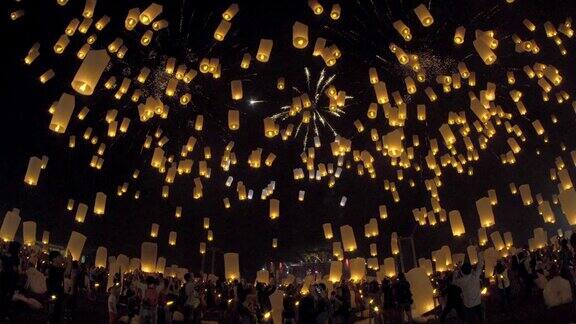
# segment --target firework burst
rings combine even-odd
[[[333,84],[336,78],[336,74],[327,74],[324,68],[315,80],[308,67],[304,67],[304,71],[306,82],[304,89],[293,85],[292,89],[296,95],[292,99],[292,104],[281,106],[281,111],[271,116],[274,121],[279,121],[283,122],[297,120],[297,124],[295,132],[295,137],[302,135],[303,139],[302,145],[304,150],[308,146],[311,137],[314,146],[319,146],[322,130],[327,128],[334,137],[339,135],[336,129],[330,121],[330,119],[339,118],[345,115],[346,101],[354,97],[347,95],[345,91],[338,91]]]

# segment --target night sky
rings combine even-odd
[[[315,17],[305,0],[237,1],[240,9],[224,42],[216,42],[212,35],[230,1],[159,1],[171,26],[155,34],[154,42],[145,48],[138,43],[145,26],[139,25],[133,33],[124,30],[124,18],[129,8],[145,8],[150,1],[97,1],[95,20],[105,14],[112,18],[91,48],[105,48],[115,37],[122,37],[129,50],[124,60],[113,58],[93,96],[76,96],[76,108],[65,135],[49,131],[49,106],[64,92],[75,94],[69,85],[81,62],[75,55],[87,35],[75,34],[63,55],[55,55],[51,48],[72,18],[81,16],[84,1],[72,0],[62,8],[55,0],[41,1],[4,1],[0,5],[0,37],[3,47],[0,65],[1,123],[0,132],[0,214],[20,207],[22,220],[36,220],[39,240],[43,230],[50,230],[52,243],[65,245],[72,229],[87,235],[85,254],[92,254],[98,246],[107,246],[110,255],[125,254],[138,258],[142,241],[157,241],[160,253],[168,262],[197,271],[200,265],[199,242],[206,241],[206,231],[202,229],[202,217],[210,217],[215,240],[209,244],[222,252],[239,252],[242,270],[249,275],[268,261],[299,261],[301,253],[318,249],[331,251],[331,243],[323,238],[322,224],[330,221],[338,238],[340,225],[353,225],[359,247],[355,255],[367,255],[369,242],[378,242],[380,260],[390,255],[390,232],[397,232],[401,237],[414,233],[418,258],[447,243],[454,251],[462,251],[477,238],[478,218],[474,202],[495,188],[499,202],[494,208],[496,223],[490,230],[511,231],[517,245],[525,243],[535,226],[550,230],[569,226],[558,205],[553,205],[557,223],[545,225],[535,206],[523,207],[519,196],[510,195],[509,182],[531,184],[533,195],[540,192],[548,201],[558,188],[548,177],[556,156],[562,156],[574,180],[575,172],[569,152],[576,148],[575,113],[570,100],[559,105],[553,93],[545,104],[535,80],[528,80],[521,67],[539,62],[556,66],[564,78],[560,88],[574,96],[574,40],[561,35],[568,55],[562,56],[553,41],[545,36],[542,25],[548,19],[556,26],[576,12],[576,2],[565,0],[472,1],[432,0],[427,4],[436,22],[429,28],[422,27],[412,10],[420,1],[341,1],[342,17],[335,22],[327,16],[333,1],[321,1],[326,13]],[[284,141],[279,137],[264,138],[262,119],[279,112],[297,94],[293,88],[306,89],[305,66],[315,79],[325,67],[323,60],[311,55],[316,37],[323,37],[340,48],[342,57],[334,67],[326,68],[326,74],[335,74],[334,86],[350,95],[343,117],[327,117],[340,135],[353,141],[353,149],[369,149],[375,158],[376,179],[356,175],[356,163],[330,188],[326,181],[293,180],[292,169],[305,168],[300,159],[303,147],[303,135]],[[441,155],[447,152],[438,130],[450,111],[465,110],[471,129],[475,116],[469,108],[468,85],[444,95],[434,76],[455,73],[461,60],[477,75],[476,94],[490,81],[497,83],[497,103],[513,114],[512,124],[518,124],[527,138],[514,166],[502,165],[499,155],[508,152],[508,135],[501,124],[486,150],[479,150],[480,159],[472,164],[474,175],[459,174],[452,168],[442,169],[441,205],[447,211],[459,209],[466,225],[466,237],[452,238],[449,222],[433,226],[417,226],[411,211],[416,207],[432,207],[423,181],[434,177],[423,159],[429,148],[425,138],[438,138]],[[115,91],[102,87],[109,76],[116,75],[118,85],[124,76],[135,78],[142,66],[162,70],[168,56],[197,69],[200,58],[219,57],[223,76],[217,80],[200,73],[190,85],[192,104],[182,109],[175,98],[162,100],[171,107],[168,119],[155,118],[145,123],[139,121],[136,105],[129,100],[132,89],[120,101],[113,98]],[[380,108],[378,118],[369,121],[365,112],[375,97],[368,79],[368,67],[375,67],[391,92],[399,89],[408,105],[405,146],[411,145],[412,134],[421,136],[414,160],[423,170],[404,169],[404,182],[396,180],[396,170],[375,148],[368,131],[376,127],[381,135],[391,131]],[[167,200],[160,197],[165,175],[149,167],[153,149],[143,150],[144,138],[160,127],[170,139],[163,149],[176,157],[191,134],[199,140],[190,158],[195,160],[192,174],[177,177]],[[414,95],[406,95],[403,79],[412,73],[400,65],[387,46],[392,42],[420,57],[429,79]],[[472,48],[475,29],[493,29],[499,42],[497,63],[487,68]],[[201,201],[191,198],[203,146],[212,147],[211,178],[202,180],[204,191]],[[261,37],[275,40],[269,63],[252,62],[248,71],[238,67],[245,52],[255,55]],[[30,156],[49,156],[50,160],[36,187],[27,186],[23,181]],[[105,119],[107,109],[118,109],[118,120],[126,116],[132,120],[128,132],[109,139]],[[102,170],[89,167],[90,159],[98,147],[81,138],[87,126],[107,145]],[[281,213],[278,220],[268,218],[268,200],[260,200],[260,191],[273,179],[277,185],[272,198],[280,199]],[[292,47],[292,24],[299,20],[309,26],[310,43],[304,51]],[[365,240],[363,224],[376,217],[381,204],[388,206],[388,220],[379,220],[380,237]],[[278,156],[272,167],[251,168],[246,163],[251,150],[263,148],[263,160],[271,151]],[[335,138],[329,129],[320,127],[322,146],[316,153],[318,162],[335,163],[328,144]],[[514,53],[513,33],[524,40],[535,39],[541,50],[538,55]],[[83,225],[74,222],[74,212],[65,210],[69,197],[87,204],[90,210]],[[153,72],[142,90],[147,95],[162,94],[167,77]],[[239,162],[226,173],[220,167],[221,152],[231,140]],[[105,192],[108,197],[105,216],[95,216],[91,211],[97,191]],[[391,25],[400,18],[412,29],[413,40],[405,43]],[[511,89],[521,90],[528,114],[520,117],[509,95]],[[252,201],[238,201],[235,186],[238,179],[255,192]],[[240,131],[232,132],[227,127],[227,110],[238,109],[241,115]],[[244,97],[240,102],[230,99],[230,80],[243,80]],[[34,42],[41,42],[40,57],[29,67],[22,60]],[[401,200],[397,204],[383,187],[384,178],[396,182]],[[467,28],[466,43],[457,47],[452,42],[454,31],[461,24]],[[539,118],[547,132],[548,143],[536,135],[531,123]],[[427,104],[427,122],[416,121],[417,103]],[[441,98],[431,104],[422,90],[430,84]],[[50,67],[57,75],[43,86],[37,77]],[[200,133],[193,129],[197,114],[204,114],[204,130]],[[536,33],[530,33],[521,23],[527,17],[539,27]],[[74,117],[83,105],[92,110],[83,122]],[[160,235],[155,240],[149,237],[151,223],[160,223]],[[11,22],[8,13],[21,8],[26,12],[22,18]],[[119,198],[116,194],[117,186],[129,181],[128,193]],[[176,247],[168,246],[168,231],[179,233]],[[507,71],[514,71],[517,82],[512,86],[505,83]],[[276,90],[276,78],[286,78],[286,91]],[[452,128],[457,137],[459,151],[466,152],[457,126]],[[359,118],[367,130],[357,134],[353,121]],[[76,148],[68,149],[68,135],[76,135]],[[174,219],[175,206],[183,207],[183,218]],[[229,175],[234,176],[234,185],[228,188],[223,185]],[[307,191],[304,203],[297,200],[299,189]],[[233,207],[225,209],[221,199],[228,196]],[[131,176],[134,169],[140,169],[140,177],[135,181]],[[341,196],[348,196],[346,207],[339,207]],[[272,249],[272,238],[278,238],[278,249]],[[139,201],[132,198],[136,189],[141,192]],[[557,116],[559,122],[553,125],[550,114]],[[476,132],[472,130],[474,145],[478,147]],[[407,179],[413,179],[417,185],[411,189]],[[181,82],[177,93],[185,92]],[[561,142],[568,148],[561,152]]]

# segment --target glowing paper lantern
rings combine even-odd
[[[140,22],[145,25],[148,25],[153,21],[161,14],[163,10],[163,6],[155,3],[152,3],[140,14],[139,19]]]
[[[459,211],[457,210],[452,210],[454,211],[450,211],[448,215],[453,235],[456,236],[460,236],[465,233],[465,230],[463,222]]]
[[[568,190],[563,191],[557,196],[560,202],[561,208],[567,220],[570,225],[576,225],[576,192],[573,188]]]
[[[169,239],[168,241],[169,245],[173,246],[176,245],[177,235],[178,234],[174,231],[171,231],[169,234]]]
[[[34,156],[30,158],[27,169],[24,179],[24,182],[29,185],[33,186],[37,185],[39,177],[42,167],[42,160],[39,158]]]
[[[105,212],[106,203],[107,195],[102,192],[97,192],[96,195],[94,206],[94,214],[99,215],[103,215]]]
[[[342,275],[342,263],[343,262],[335,260],[337,261],[331,261],[330,264],[329,280],[330,282],[335,283],[340,282]]]
[[[141,258],[140,256],[141,264],[141,270],[146,273],[151,273],[156,272],[157,252],[157,244],[150,242],[143,242],[141,245]]]
[[[267,285],[269,284],[270,276],[269,272],[266,270],[265,269],[257,271],[256,278],[256,282],[258,283],[262,283]]]
[[[37,227],[36,222],[32,221],[26,221],[22,223],[23,229],[23,243],[28,246],[32,246],[35,245],[36,241],[36,229]]]
[[[350,266],[350,279],[354,282],[359,282],[365,279],[366,275],[366,260],[363,258],[354,258],[349,260]]]
[[[106,268],[107,260],[107,250],[105,247],[99,246],[96,252],[95,263],[95,267],[98,268]]]
[[[65,132],[73,112],[75,104],[75,97],[67,93],[63,93],[55,107],[54,113],[52,114],[52,118],[49,126],[50,130],[51,130],[57,133],[63,133]]]
[[[82,95],[92,95],[102,74],[106,68],[110,60],[109,56],[105,50],[90,50],[87,54],[73,79],[71,84],[73,89],[78,93]]]
[[[4,241],[10,241],[14,240],[14,238],[19,227],[21,219],[18,212],[12,211],[7,211],[3,220],[2,225],[0,229],[0,238]]]
[[[527,206],[532,204],[533,203],[533,199],[531,191],[529,184],[522,184],[524,185],[520,185],[518,189],[519,189],[522,200],[524,205]]]
[[[418,267],[419,268],[414,268],[406,273],[406,279],[410,284],[410,288],[412,295],[413,302],[411,312],[412,310],[412,317],[415,319],[421,318],[426,313],[435,308],[434,299],[434,290],[424,268]]]
[[[504,236],[504,241],[507,248],[509,248],[513,246],[513,240],[512,233],[510,232],[505,232],[503,236]]]
[[[88,211],[88,207],[87,205],[83,203],[79,203],[77,207],[77,210],[75,216],[75,221],[79,223],[83,223],[85,219],[86,215]]]
[[[499,231],[495,231],[490,234],[490,237],[494,246],[494,248],[498,251],[500,251],[505,248],[505,245],[503,241]]]
[[[71,254],[73,262],[74,261],[79,261],[81,257],[83,248],[86,240],[86,236],[78,232],[74,231],[72,231],[66,249],[65,255]]]
[[[230,30],[231,24],[230,22],[224,19],[220,23],[216,29],[213,36],[217,41],[223,41],[229,30]]]
[[[332,239],[333,237],[332,225],[329,223],[324,223],[323,226],[323,230],[325,238],[328,240]]]
[[[389,257],[384,259],[383,267],[384,269],[384,273],[386,277],[391,278],[395,277],[397,273],[396,268],[396,263],[394,258],[393,257]]]
[[[477,39],[472,42],[477,53],[480,57],[484,63],[484,64],[489,65],[493,64],[496,61],[497,57],[496,55],[489,46],[484,42],[480,40]]]
[[[271,219],[275,219],[279,217],[280,215],[280,208],[279,210],[280,201],[277,199],[270,199],[269,212],[269,216]]]
[[[273,45],[273,40],[267,39],[261,39],[259,45],[256,56],[257,60],[264,63],[269,61],[270,56]]]
[[[470,263],[470,264],[474,265],[478,263],[478,257],[477,250],[476,246],[471,245],[467,247],[467,252]]]
[[[489,248],[485,250],[484,250],[482,256],[483,254],[484,262],[484,269],[485,277],[488,278],[492,277],[494,274],[494,269],[496,262],[499,257],[499,253],[493,248]]]
[[[226,280],[230,281],[234,281],[235,280],[240,279],[239,256],[237,253],[225,253],[224,256],[224,260],[225,276]]]
[[[414,7],[414,11],[418,18],[421,23],[424,27],[428,27],[433,24],[434,20],[431,14],[428,10],[426,6],[423,4],[421,4],[415,8]]]
[[[48,244],[49,243],[50,233],[49,231],[43,231],[42,239],[42,243],[44,244]]]
[[[231,95],[233,100],[239,100],[243,98],[242,80],[234,80],[232,81],[231,82]]]
[[[353,229],[350,225],[344,225],[340,227],[340,229],[342,242],[344,249],[344,251],[349,252],[355,251],[357,248],[357,246],[354,234]]]
[[[223,12],[222,16],[226,21],[230,21],[238,12],[239,11],[239,7],[238,4],[234,3],[233,3]]]
[[[489,227],[495,224],[493,210],[492,211],[492,206],[488,197],[484,197],[476,201],[476,205],[478,213],[480,219],[480,223],[482,227]]]
[[[297,21],[294,24],[292,29],[293,33],[292,38],[294,47],[300,49],[307,47],[309,41],[308,40],[308,26],[304,24]]]

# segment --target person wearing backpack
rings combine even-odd
[[[157,310],[159,295],[157,288],[156,282],[155,278],[150,276],[146,278],[146,284],[145,288],[143,292],[142,300],[140,310],[140,324],[157,324]]]

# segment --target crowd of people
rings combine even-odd
[[[273,275],[267,284],[236,280],[230,282],[211,275],[194,276],[191,271],[182,277],[145,274],[137,270],[132,272],[108,274],[105,268],[90,267],[85,263],[75,261],[57,251],[48,251],[38,247],[21,246],[19,242],[8,242],[1,245],[0,298],[0,323],[12,323],[24,312],[35,312],[43,315],[46,323],[73,323],[85,321],[77,311],[78,303],[93,305],[93,312],[106,313],[102,308],[106,304],[108,316],[101,316],[111,323],[258,323],[272,320],[271,296],[278,290],[283,296],[281,322],[286,323],[352,323],[369,319],[373,322],[386,323],[412,322],[413,292],[409,282],[401,271],[396,277],[358,282],[345,281],[333,284],[318,280],[304,288],[304,282],[297,280],[290,282],[276,280]],[[474,266],[467,260],[448,271],[434,273],[430,278],[435,294],[435,308],[423,317],[434,322],[452,322],[481,323],[485,321],[487,308],[490,312],[509,313],[519,310],[510,305],[544,305],[573,321],[576,309],[571,301],[576,288],[574,274],[576,235],[569,240],[564,239],[539,250],[530,252],[527,248],[520,249],[514,254],[497,261],[490,276],[486,276],[482,257]]]

